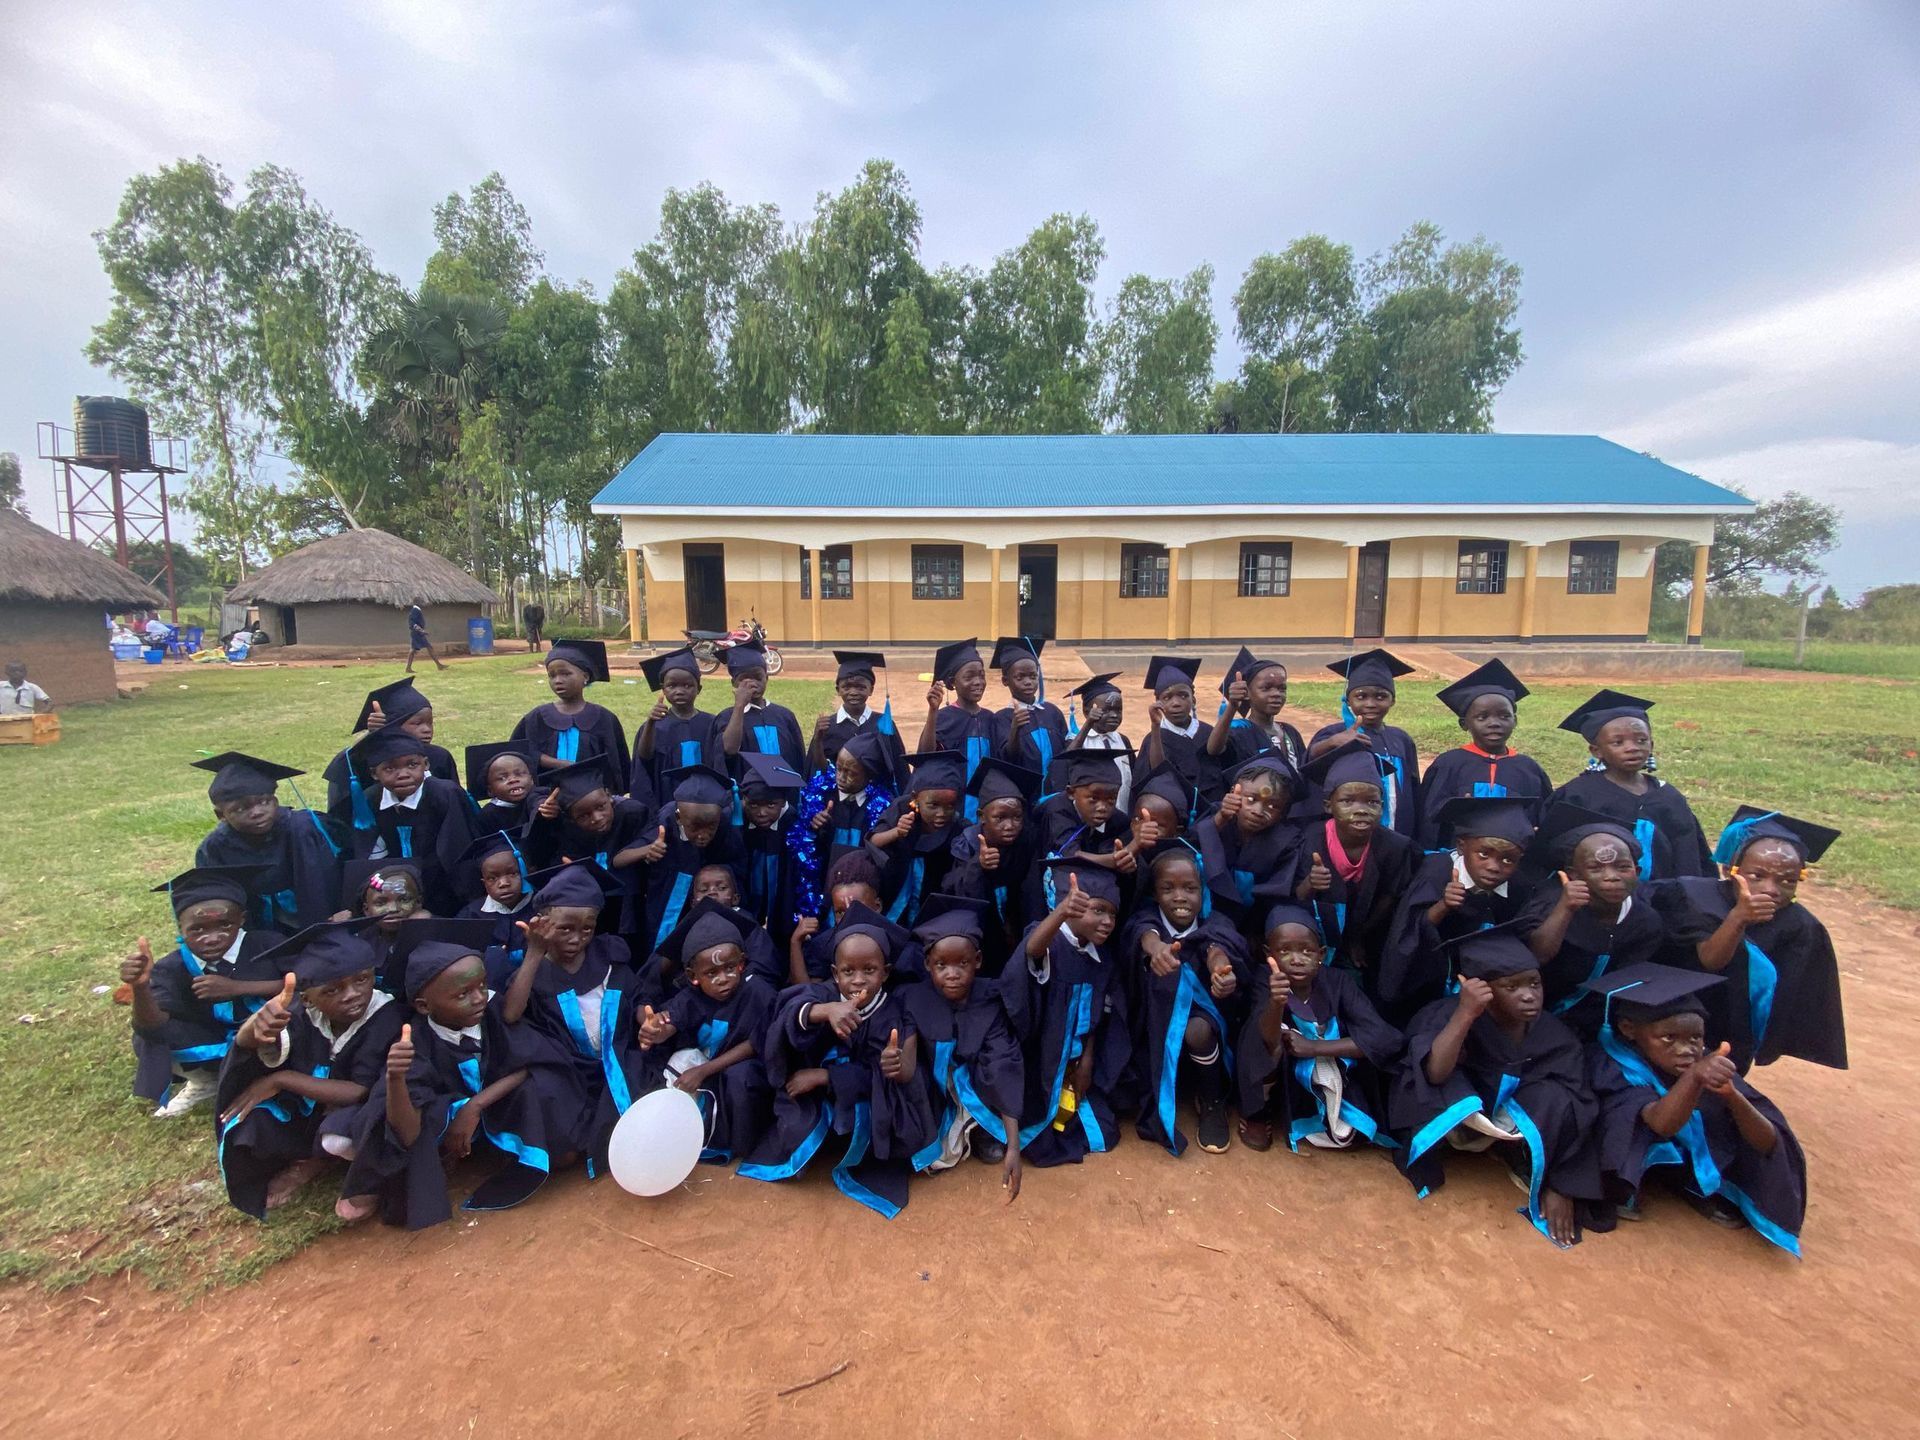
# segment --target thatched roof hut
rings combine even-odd
[[[359,650],[405,644],[404,612],[417,599],[424,602],[429,632],[437,647],[463,648],[469,620],[500,600],[495,592],[443,557],[382,530],[358,529],[335,535],[285,554],[228,591],[227,602],[259,606],[261,625],[275,644]]]
[[[59,704],[110,699],[116,695],[115,673],[103,619],[106,612],[138,607],[158,610],[166,606],[166,597],[128,570],[82,544],[58,536],[8,508],[0,507],[0,663],[22,661]]]

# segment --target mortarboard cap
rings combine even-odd
[[[1170,766],[1164,764],[1153,769],[1135,784],[1132,795],[1135,801],[1146,795],[1157,796],[1173,806],[1177,815],[1190,820],[1197,810],[1199,797],[1197,787],[1190,785]]]
[[[864,729],[857,732],[846,740],[838,753],[848,755],[861,765],[870,781],[887,777],[889,765],[884,745],[876,729]]]
[[[1108,902],[1117,909],[1120,904],[1120,889],[1112,871],[1102,867],[1091,865],[1076,856],[1065,856],[1044,860],[1056,904],[1067,895],[1073,881],[1077,881],[1078,888],[1092,899]]]
[[[1380,687],[1394,694],[1396,677],[1411,673],[1413,668],[1383,649],[1374,648],[1331,663],[1325,668],[1345,678],[1347,691],[1366,686]]]
[[[1111,785],[1117,787],[1120,783],[1120,770],[1117,757],[1119,752],[1108,750],[1091,750],[1082,748],[1065,752],[1061,758],[1063,785],[1069,789],[1086,785]]]
[[[1637,859],[1641,853],[1641,847],[1631,827],[1606,815],[1571,803],[1561,802],[1550,807],[1543,816],[1536,839],[1556,862],[1564,863],[1584,839],[1597,834],[1608,835],[1622,842]]]
[[[729,805],[733,797],[733,782],[724,774],[710,766],[697,764],[668,770],[663,778],[670,787],[673,799],[677,804]]]
[[[1651,725],[1648,713],[1654,702],[1609,689],[1602,689],[1563,719],[1557,728],[1577,733],[1590,744],[1605,725],[1616,719],[1637,718]]]
[[[1039,773],[991,754],[982,758],[967,786],[967,790],[984,804],[1003,799],[1018,799],[1030,806],[1037,802],[1044,782]]]
[[[1742,852],[1756,840],[1770,838],[1782,840],[1792,845],[1801,854],[1804,864],[1816,864],[1840,835],[1840,831],[1771,811],[1764,811],[1752,806],[1740,805],[1719,838],[1712,858],[1719,864],[1737,864]]]
[[[1291,799],[1296,799],[1305,794],[1307,787],[1298,771],[1282,752],[1268,751],[1254,756],[1238,765],[1223,777],[1229,785],[1262,772],[1272,773],[1284,784]]]
[[[573,907],[597,910],[619,889],[619,883],[610,873],[591,859],[568,862],[540,870],[528,875],[528,883],[534,890],[532,906],[536,913],[555,907]]]
[[[1120,694],[1119,688],[1112,683],[1122,672],[1107,672],[1092,676],[1089,680],[1069,691],[1069,695],[1079,695],[1087,704],[1102,694]]]
[[[655,656],[647,657],[641,661],[641,670],[651,690],[657,692],[663,688],[667,674],[675,670],[686,671],[698,680],[700,673],[698,661],[691,649],[684,646]]]
[[[1282,665],[1280,661],[1259,658],[1243,645],[1233,661],[1228,667],[1219,685],[1221,696],[1226,696],[1236,675],[1243,681],[1250,683],[1254,676],[1262,670]]]
[[[390,948],[390,960],[402,963],[407,997],[418,997],[430,983],[448,968],[469,957],[484,959],[493,942],[494,924],[489,918],[464,920],[429,918],[410,921],[399,928]]]
[[[1453,965],[1463,976],[1489,981],[1539,970],[1540,962],[1517,933],[1517,922],[1509,922],[1468,933],[1441,942]]]
[[[965,758],[961,753],[952,751],[936,751],[906,755],[911,772],[907,790],[910,795],[931,789],[950,789],[960,793],[965,787]]]
[[[514,855],[525,874],[524,858],[520,846],[524,830],[508,831],[496,830],[478,836],[461,853],[458,860],[476,865],[491,855],[498,853],[509,853]]]
[[[871,683],[875,678],[875,670],[885,668],[885,657],[881,652],[836,650],[832,652],[837,665],[836,682],[858,675],[864,675]]]
[[[598,791],[610,791],[602,760],[597,757],[540,772],[540,782],[557,790],[563,811]]]
[[[1384,790],[1379,756],[1361,740],[1351,740],[1310,760],[1305,768],[1306,775],[1329,796],[1342,785],[1349,783],[1366,783]]]
[[[1608,1018],[1620,1017],[1643,1022],[1685,1012],[1706,1013],[1701,992],[1724,982],[1726,976],[1686,970],[1650,962],[1642,962],[1615,969],[1582,984],[1581,989],[1606,998]]]
[[[249,898],[251,884],[269,869],[265,866],[193,867],[152,888],[154,893],[168,893],[173,911],[177,915],[193,904],[213,900],[222,900],[245,908]]]
[[[936,652],[933,664],[933,673],[937,680],[950,684],[954,675],[968,664],[981,662],[981,657],[977,648],[977,638],[942,645]]]
[[[678,948],[670,953],[685,966],[689,966],[696,955],[722,945],[734,945],[744,949],[751,932],[756,928],[750,917],[709,897],[705,897],[695,905],[669,938],[677,942]]]
[[[1298,925],[1318,935],[1319,926],[1313,913],[1302,906],[1292,902],[1283,902],[1274,905],[1266,912],[1262,934],[1270,934],[1283,925]]]
[[[358,859],[345,862],[342,883],[342,908],[358,911],[368,888],[381,888],[376,883],[380,876],[388,872],[403,872],[411,878],[415,898],[424,901],[422,873],[417,862],[409,859]]]
[[[805,786],[805,777],[778,753],[743,752],[740,756],[746,770],[741,782],[742,794],[754,794],[772,791],[798,791]]]
[[[369,732],[351,748],[353,760],[365,773],[370,773],[375,766],[400,758],[411,756],[425,758],[429,755],[428,744],[391,724]]]
[[[607,682],[610,677],[606,645],[602,640],[561,640],[552,644],[543,660],[543,667],[561,659],[576,667],[588,676],[590,682]]]
[[[1156,694],[1172,685],[1182,683],[1193,686],[1202,663],[1201,659],[1162,655],[1154,655],[1149,659],[1145,672],[1145,686]]]
[[[745,641],[734,645],[725,651],[725,663],[730,677],[736,677],[756,669],[764,671],[766,667],[766,651],[760,643],[753,641]]]
[[[416,687],[412,676],[376,688],[368,692],[352,729],[354,733],[367,730],[373,708],[378,704],[387,725],[396,724],[421,711],[432,709],[431,702]]]
[[[1435,812],[1441,838],[1483,837],[1504,840],[1524,851],[1533,837],[1535,827],[1523,803],[1502,797],[1467,797],[1448,798]]]
[[[987,901],[937,891],[923,901],[918,922],[911,933],[923,946],[929,949],[940,940],[956,936],[971,939],[977,946],[984,936],[984,921],[991,908]]]
[[[1044,637],[1015,636],[998,638],[995,643],[990,662],[992,668],[1002,670],[1021,659],[1032,659],[1038,667],[1040,653],[1044,650],[1046,643]]]
[[[1486,695],[1495,694],[1502,695],[1515,705],[1530,692],[1504,663],[1497,658],[1488,661],[1438,692],[1437,698],[1457,715],[1463,716],[1474,701]]]
[[[362,917],[350,920],[318,922],[293,934],[256,959],[261,967],[278,973],[293,972],[298,990],[328,984],[378,967],[380,957],[365,934],[371,923]]]
[[[889,965],[893,962],[903,946],[911,940],[909,932],[877,912],[856,901],[845,910],[836,923],[832,935],[836,955],[839,945],[850,935],[865,935],[873,939],[880,945]]]
[[[478,801],[484,801],[489,797],[488,782],[490,769],[494,762],[504,756],[517,757],[527,766],[530,776],[537,781],[540,777],[540,770],[536,756],[528,743],[517,741],[502,742],[467,746],[464,752],[466,789]]]
[[[217,755],[192,762],[193,766],[213,773],[215,777],[208,790],[209,798],[217,804],[254,796],[274,794],[279,780],[290,780],[306,772],[253,757],[240,752],[223,752]]]

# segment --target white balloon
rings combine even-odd
[[[669,1086],[643,1096],[629,1107],[614,1128],[609,1143],[609,1167],[616,1182],[631,1194],[657,1197],[677,1187],[693,1172],[705,1141],[705,1125],[695,1097]]]

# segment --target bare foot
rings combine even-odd
[[[312,1158],[297,1162],[279,1173],[269,1184],[265,1203],[268,1210],[279,1208],[287,1203],[325,1168],[325,1162]]]
[[[367,1219],[376,1211],[378,1202],[372,1196],[348,1197],[344,1196],[336,1202],[335,1211],[336,1217],[349,1225],[358,1223]]]

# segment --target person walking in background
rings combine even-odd
[[[414,657],[423,650],[434,662],[437,668],[443,670],[447,667],[432,649],[426,627],[424,613],[425,597],[416,593],[408,610],[409,653],[405,673],[413,673]]]
[[[524,635],[527,641],[529,652],[537,652],[542,648],[544,627],[547,616],[544,606],[536,601],[523,606],[521,617]]]

